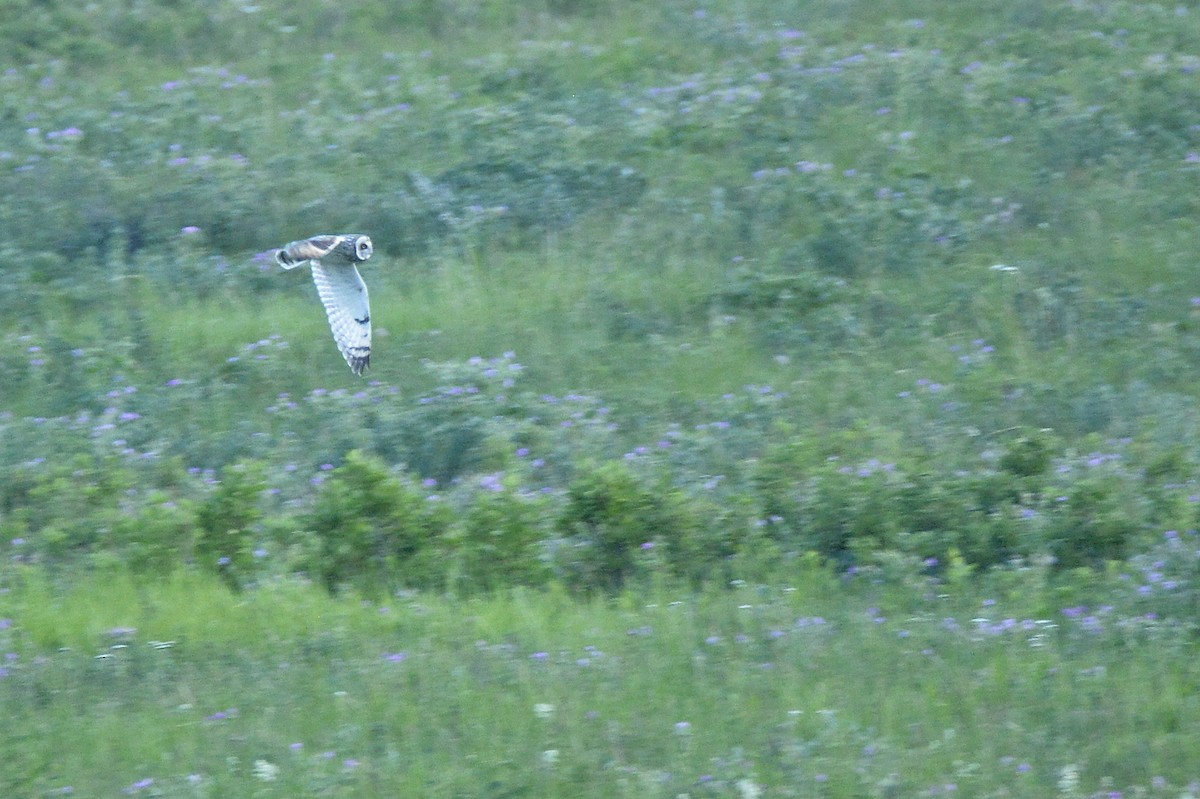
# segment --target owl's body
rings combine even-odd
[[[320,235],[287,244],[276,252],[276,260],[285,269],[293,269],[306,263],[310,264],[314,281],[325,309],[337,346],[353,372],[360,377],[369,364],[371,348],[371,324],[367,289],[355,265],[369,259],[373,251],[371,239],[366,235],[342,234],[338,235]]]

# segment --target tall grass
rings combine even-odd
[[[1070,795],[1062,779],[1076,770],[1084,795],[1103,789],[1175,795],[1194,779],[1195,667],[1184,640],[1147,620],[1134,627],[1103,610],[1038,615],[1031,595],[971,602],[970,593],[926,598],[856,582],[841,587],[806,567],[781,589],[747,588],[701,596],[641,589],[606,601],[581,602],[557,591],[448,602],[429,595],[371,605],[332,599],[310,587],[284,582],[235,601],[220,584],[191,578],[141,587],[101,577],[64,596],[34,582],[0,600],[21,626],[6,631],[5,730],[7,790],[28,793],[80,790],[281,795],[329,791],[379,796],[410,792],[439,796],[500,788],[585,796],[705,794],[742,795],[755,789],[801,796],[1004,792],[1016,796]]]

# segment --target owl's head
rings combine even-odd
[[[344,236],[342,241],[337,248],[348,260],[361,262],[369,259],[373,252],[373,244],[369,236],[357,234],[349,234]]]

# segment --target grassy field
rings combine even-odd
[[[5,788],[10,795],[226,795],[883,796],[972,795],[1019,796],[1136,794],[1179,797],[1192,789],[1197,671],[1190,636],[1153,617],[1073,606],[1028,616],[1046,596],[993,597],[930,584],[928,593],[879,588],[862,579],[836,579],[812,562],[794,570],[795,584],[701,593],[640,590],[603,601],[582,602],[560,592],[522,592],[471,601],[415,596],[378,603],[335,601],[295,581],[265,585],[241,599],[211,581],[181,576],[149,588],[109,578],[84,581],[65,595],[35,580],[4,600],[18,623],[4,632],[9,653],[2,683],[7,715]]]
[[[426,0],[400,3],[54,3],[14,0],[0,17],[0,702],[0,795],[21,796],[1173,797],[1200,795],[1197,520],[1200,425],[1196,178],[1200,171],[1200,16],[1187,5],[1114,2],[638,2]],[[375,346],[366,380],[355,379],[337,354],[308,275],[275,268],[272,248],[318,232],[368,232]]]

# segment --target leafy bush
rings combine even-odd
[[[695,587],[705,584],[728,585],[733,578],[769,579],[788,574],[779,568],[778,549],[772,545],[766,546],[754,532],[753,504],[746,496],[730,496],[719,500],[704,493],[667,490],[672,513],[672,525],[663,536],[654,540],[655,547],[663,549],[660,557],[664,562],[664,570],[674,578]]]
[[[966,476],[923,473],[910,477],[896,494],[894,514],[900,526],[893,543],[894,548],[940,566],[951,563],[956,555],[971,566],[983,568],[1005,564],[1019,554],[1031,555],[1038,550],[1023,553],[1019,548],[1019,509],[1020,483],[1010,475],[1000,472],[985,472]]]
[[[146,499],[143,506],[116,519],[111,534],[113,553],[134,574],[151,577],[166,576],[194,560],[197,534],[200,529],[197,512],[193,502],[185,499],[176,500],[164,492],[157,492]],[[221,573],[232,575],[233,563],[228,568],[220,569]],[[206,523],[214,522],[210,510],[206,518]],[[245,572],[245,562],[240,560],[240,564]]]
[[[570,583],[584,590],[601,588],[610,589],[618,587],[633,574],[638,547],[652,541],[656,532],[649,521],[655,498],[639,482],[631,471],[621,463],[611,462],[590,468],[574,481],[568,489],[567,504],[557,523],[557,531],[566,541],[557,554]]]
[[[427,493],[405,478],[394,473],[379,460],[356,451],[348,454],[345,463],[333,471],[322,483],[304,523],[318,538],[318,550],[308,568],[331,592],[350,584],[371,597],[402,586],[426,587],[439,584],[445,577],[444,567],[438,561],[437,553],[449,528],[451,514],[445,504],[427,499]]]
[[[240,588],[253,576],[257,527],[262,517],[262,496],[266,486],[264,474],[265,466],[261,462],[249,461],[230,465],[221,470],[216,486],[196,509],[197,538],[195,548],[197,560],[201,568],[218,573],[231,587]]]
[[[1044,474],[1049,468],[1055,454],[1048,435],[1022,436],[1007,447],[998,464],[1001,469],[1019,477],[1033,477]]]
[[[824,469],[807,478],[798,486],[800,497],[795,524],[798,536],[794,543],[803,551],[813,550],[843,565],[852,563],[852,549],[862,547],[870,549],[890,548],[895,542],[900,531],[906,530],[909,520],[896,512],[895,503],[897,488],[886,473],[859,474],[838,469]]]
[[[1056,506],[1050,514],[1044,534],[1045,543],[1061,568],[1085,566],[1102,567],[1106,562],[1123,560],[1130,553],[1134,542],[1148,527],[1149,520],[1145,503],[1131,483],[1116,475],[1095,475],[1073,482],[1067,495],[1056,499]]]
[[[79,453],[62,464],[53,464],[37,459],[23,468],[9,472],[10,478],[0,493],[0,529],[5,538],[26,540],[22,549],[25,557],[54,562],[69,562],[111,545],[110,534],[121,513],[121,505],[135,484],[135,474],[114,458],[100,458]]]
[[[997,458],[1000,471],[943,472],[912,464],[814,462],[812,450],[799,441],[776,443],[755,473],[756,492],[770,536],[787,549],[812,550],[844,566],[854,565],[862,552],[891,551],[907,554],[937,566],[958,557],[971,566],[985,568],[1040,556],[1052,556],[1058,569],[1103,566],[1107,561],[1124,559],[1140,536],[1157,524],[1179,522],[1190,517],[1174,499],[1179,493],[1148,488],[1139,472],[1113,468],[1116,456],[1092,455],[1076,465],[1062,454],[1052,433],[1044,432],[1016,438]],[[1158,464],[1169,476],[1177,473],[1178,466]],[[1050,468],[1057,460],[1061,467],[1056,473]]]
[[[665,544],[665,560],[687,570],[685,541],[692,547],[700,525],[694,508],[688,506],[682,494],[666,485],[647,486],[625,462],[611,461],[585,466],[567,489],[566,504],[556,522],[557,533],[564,539],[555,554],[567,583],[580,590],[614,590],[639,573],[639,554]]]
[[[540,586],[551,577],[545,550],[548,502],[537,495],[522,494],[516,487],[489,481],[489,486],[474,493],[467,507],[460,510],[440,545],[444,548],[444,568],[450,587],[463,592],[489,591],[509,586]]]

